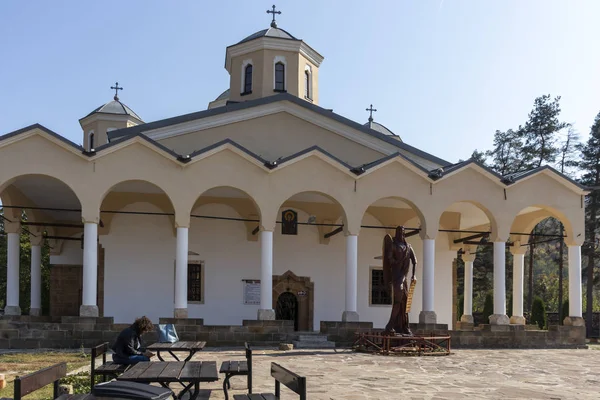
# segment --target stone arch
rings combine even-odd
[[[575,237],[575,230],[571,221],[564,213],[552,207],[541,204],[531,205],[531,208],[536,208],[539,209],[527,214],[522,214],[520,213],[530,207],[521,208],[513,217],[510,231],[512,236],[522,243],[526,242],[524,235],[518,235],[518,233],[531,233],[537,224],[549,217],[555,218],[563,224],[565,235],[564,241],[569,245],[580,244],[584,240],[579,237]],[[522,215],[525,217],[518,218]]]
[[[484,230],[485,226],[489,224],[490,237],[489,238],[490,241],[503,240],[508,240],[508,232],[503,232],[508,230],[508,226],[504,229],[499,229],[497,219],[490,209],[477,201],[469,200],[458,200],[448,204],[444,204],[443,208],[440,208],[437,214],[437,222],[438,226],[442,224],[441,221],[445,212],[446,212],[453,207],[457,207],[461,204],[467,204],[472,206],[483,213],[487,218],[487,223],[482,223],[478,224],[475,222],[471,227],[477,230]],[[458,211],[461,215],[461,221],[463,214],[467,212]],[[460,225],[458,230],[462,230],[462,225]],[[468,236],[467,234],[462,236]],[[452,238],[452,235],[448,236]],[[460,235],[459,233],[456,238]]]
[[[361,222],[364,217],[364,215],[368,213],[380,222],[383,226],[390,225],[403,225],[416,216],[419,221],[419,226],[406,228],[419,228],[422,236],[427,230],[427,222],[424,214],[420,208],[416,206],[416,204],[407,198],[399,196],[385,196],[374,200],[358,209],[356,213]],[[384,201],[395,201],[404,203],[410,207],[410,212],[402,211],[394,212],[390,210],[375,210],[371,208],[376,204]],[[394,209],[394,207],[386,207],[390,209]],[[395,209],[400,210],[400,208]]]
[[[248,241],[257,241],[258,237],[256,228],[259,226],[262,214],[260,206],[253,196],[246,191],[237,187],[226,185],[212,187],[203,191],[195,200],[190,210],[190,216],[193,220],[201,218],[193,217],[194,209],[211,204],[217,204],[224,205],[234,210],[239,217],[240,223],[244,224]]]
[[[62,179],[46,174],[23,174],[14,177],[0,184],[0,200],[4,206],[5,215],[9,215],[20,221],[20,210],[26,210],[29,220],[33,222],[48,222],[59,221],[63,219],[71,219],[76,220],[80,219],[82,203],[81,197],[74,185]],[[71,210],[69,211],[59,211],[43,210],[39,208],[49,208]],[[18,209],[7,208],[7,206],[22,206]],[[54,196],[46,192],[42,193],[44,190],[53,192]]]
[[[103,191],[98,208],[101,218],[101,234],[107,234],[110,230],[111,223],[114,217],[119,211],[131,204],[138,203],[149,203],[158,208],[163,214],[167,214],[172,224],[174,230],[176,226],[176,221],[177,211],[169,194],[161,187],[155,183],[145,180],[139,179],[132,179],[130,180],[125,180],[115,183],[110,187]],[[124,191],[128,189],[132,191]]]
[[[332,196],[321,191],[315,190],[306,190],[293,193],[283,200],[280,200],[275,203],[276,211],[266,216],[269,226],[265,226],[265,223],[261,217],[261,224],[263,224],[263,229],[267,229],[272,225],[273,229],[275,224],[279,219],[279,212],[287,203],[291,208],[295,208],[303,211],[310,215],[311,211],[315,211],[315,216],[320,220],[326,219],[332,221],[337,221],[341,216],[343,228],[345,233],[349,232],[347,210],[342,203]],[[296,204],[302,202],[297,198],[300,196],[316,196],[323,196],[332,203],[325,203],[306,201],[304,206]],[[331,227],[331,231],[336,227]],[[316,215],[318,212],[322,215]]]

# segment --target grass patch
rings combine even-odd
[[[77,352],[54,352],[44,351],[46,352],[24,353],[12,353],[0,355],[0,374],[4,374],[8,383],[7,387],[0,391],[0,398],[5,397],[12,398],[14,393],[14,386],[13,382],[16,376],[21,376],[58,363],[67,362],[67,371],[71,371],[90,364],[90,356],[85,354],[81,351]],[[49,385],[27,396],[28,399],[52,399],[52,385]]]

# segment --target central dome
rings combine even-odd
[[[143,120],[132,110],[126,105],[118,100],[113,100],[97,108],[87,115],[86,117],[96,113],[113,114],[125,115],[129,115],[141,121]]]
[[[245,38],[236,44],[244,43],[258,38],[265,37],[279,38],[280,39],[295,40],[300,41],[295,37],[288,32],[282,29],[274,27],[270,27],[270,28],[259,31]]]

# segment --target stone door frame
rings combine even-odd
[[[309,277],[299,277],[289,270],[281,275],[273,275],[273,309],[275,309],[279,296],[283,293],[288,291],[294,294],[298,301],[298,328],[301,332],[305,326],[307,331],[313,331],[314,321],[314,284]],[[298,293],[303,291],[307,294],[299,297]],[[306,324],[303,323],[301,319],[307,319]]]

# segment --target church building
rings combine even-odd
[[[371,105],[368,121],[355,121],[332,111],[327,99],[319,97],[319,70],[325,59],[315,48],[277,25],[274,17],[271,25],[225,48],[225,68],[230,75],[229,86],[201,111],[145,123],[143,110],[123,103],[118,82],[113,99],[80,118],[82,147],[39,123],[0,136],[0,199],[4,208],[4,236],[8,248],[6,315],[19,315],[19,234],[25,230],[31,236],[31,315],[41,314],[41,245],[47,240],[51,250],[50,316],[109,316],[117,323],[127,323],[144,314],[157,323],[160,317],[201,318],[209,325],[241,325],[244,320],[292,319],[297,331],[318,331],[322,321],[369,321],[377,329],[385,326],[391,314],[391,298],[383,283],[382,252],[383,237],[403,225],[416,256],[416,286],[409,315],[410,322],[452,325],[457,320],[454,270],[457,256],[465,260],[465,322],[472,322],[472,271],[478,245],[493,246],[494,312],[490,324],[524,324],[523,307],[524,246],[534,225],[550,216],[563,222],[568,249],[569,313],[567,324],[582,325],[581,246],[584,240],[584,199],[587,189],[548,166],[503,177],[477,162],[445,160],[405,143],[403,132],[395,132],[375,121]],[[506,293],[506,253],[514,254],[513,293]],[[507,317],[507,297],[513,296],[512,318]],[[439,132],[418,132],[435,137]]]

